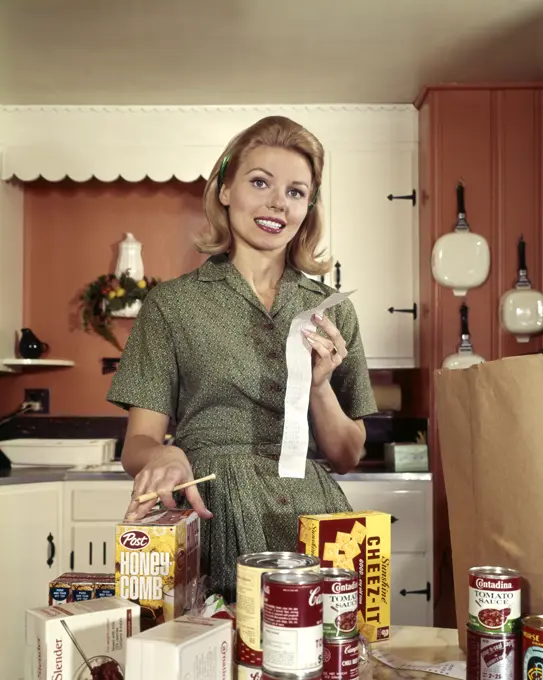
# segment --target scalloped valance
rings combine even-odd
[[[0,179],[5,180],[16,178],[22,181],[31,181],[41,177],[54,182],[67,178],[81,183],[96,178],[107,183],[120,178],[136,183],[147,177],[158,183],[174,179],[191,183],[201,177],[207,179],[215,162],[231,138],[241,130],[267,115],[282,115],[295,119],[318,136],[327,150],[348,149],[403,143],[409,144],[418,141],[417,111],[412,105],[384,106],[359,105],[303,106],[155,107],[134,106],[0,107],[0,144],[2,156]]]

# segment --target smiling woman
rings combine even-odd
[[[133,327],[107,399],[129,410],[129,422],[122,455],[123,466],[135,478],[134,495],[156,491],[165,506],[175,506],[172,490],[178,483],[215,473],[216,482],[202,486],[203,499],[195,486],[186,489],[185,501],[205,520],[202,524],[202,572],[210,576],[213,589],[223,593],[230,602],[235,599],[236,557],[249,552],[297,550],[297,516],[351,509],[339,486],[322,467],[308,459],[304,479],[279,478],[277,463],[281,449],[287,376],[286,343],[292,319],[301,312],[318,306],[334,290],[302,273],[322,273],[331,267],[318,250],[322,227],[318,188],[322,177],[323,149],[317,139],[301,126],[286,118],[274,117],[261,120],[232,141],[216,163],[205,190],[204,203],[211,230],[199,242],[199,250],[212,256],[198,270],[156,286],[148,295]],[[314,456],[327,458],[332,468],[343,473],[358,465],[366,436],[362,417],[376,410],[367,370],[357,317],[349,299],[312,319],[319,332],[304,332],[313,361],[309,402],[310,450]],[[155,501],[139,504],[134,500],[128,509],[127,520],[139,519],[147,513]],[[170,417],[176,424],[175,446],[162,446]]]

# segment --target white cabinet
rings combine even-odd
[[[62,482],[1,486],[0,491],[0,542],[2,554],[0,561],[0,581],[2,585],[2,616],[0,620],[0,679],[5,680],[20,680],[24,675],[25,609],[43,606],[48,603],[48,584],[51,579],[62,573],[63,567],[61,554],[62,536]]]
[[[14,357],[17,338],[17,333],[23,325],[23,191],[21,187],[12,183],[0,182],[0,372],[7,372],[11,370],[3,364],[2,359]]]
[[[418,187],[417,168],[417,144],[396,144],[392,146],[353,150],[334,150],[328,156],[330,179],[330,207],[329,211],[331,251],[335,262],[339,263],[341,292],[356,290],[351,298],[357,312],[369,368],[408,368],[417,365],[416,346],[416,334],[417,324],[412,313],[399,311],[390,314],[389,309],[411,310],[418,301],[418,245],[418,210],[409,199],[388,200],[388,195],[409,195]],[[336,282],[336,268],[332,276],[333,286]]]
[[[85,481],[64,483],[64,537],[63,554],[68,570],[99,573],[110,573],[115,571],[115,527],[123,518],[130,502],[133,482],[125,480],[117,481]]]
[[[391,596],[391,619],[393,625],[433,626],[433,547],[432,484],[430,474],[426,480],[384,481],[364,481],[364,474],[350,474],[335,477],[354,510],[377,510],[392,514]]]

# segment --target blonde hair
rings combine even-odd
[[[313,275],[326,273],[331,270],[332,260],[320,260],[325,252],[319,248],[323,232],[322,202],[319,190],[321,185],[324,160],[324,150],[318,139],[302,126],[286,117],[278,116],[271,116],[262,119],[240,133],[230,141],[221,157],[216,162],[205,187],[203,199],[205,212],[210,228],[199,237],[196,243],[199,252],[209,254],[218,254],[227,252],[231,248],[232,239],[227,208],[219,200],[219,182],[224,183],[233,178],[246,153],[259,146],[279,147],[297,152],[307,159],[311,167],[313,179],[310,196],[311,203],[306,216],[299,230],[287,248],[287,263],[295,269]]]

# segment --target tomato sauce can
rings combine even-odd
[[[522,680],[539,680],[543,679],[543,615],[531,615],[522,618]]]
[[[320,570],[324,578],[323,589],[323,633],[324,639],[330,639],[350,638],[357,635],[358,584],[358,573],[347,569],[333,568],[324,568]]]
[[[313,572],[318,573],[320,569],[320,560],[316,557],[294,552],[262,552],[240,556],[237,561],[237,578],[236,589],[237,593],[236,612],[236,660],[244,669],[261,668],[262,664],[262,629],[263,607],[263,580],[264,574],[272,572]]]
[[[282,673],[313,673],[322,671],[323,635],[323,576],[319,573],[279,573],[264,574],[263,646],[263,670]]]
[[[334,640],[324,640],[323,657],[323,680],[358,680],[359,676],[359,637],[357,633],[354,637]]]
[[[469,625],[472,630],[489,633],[512,633],[520,630],[521,605],[521,578],[519,572],[515,570],[499,567],[484,566],[471,568],[469,572]]]
[[[520,656],[520,640],[519,633],[490,633],[475,631],[468,626],[467,631],[467,652],[466,656],[467,668],[466,680],[519,680]]]

